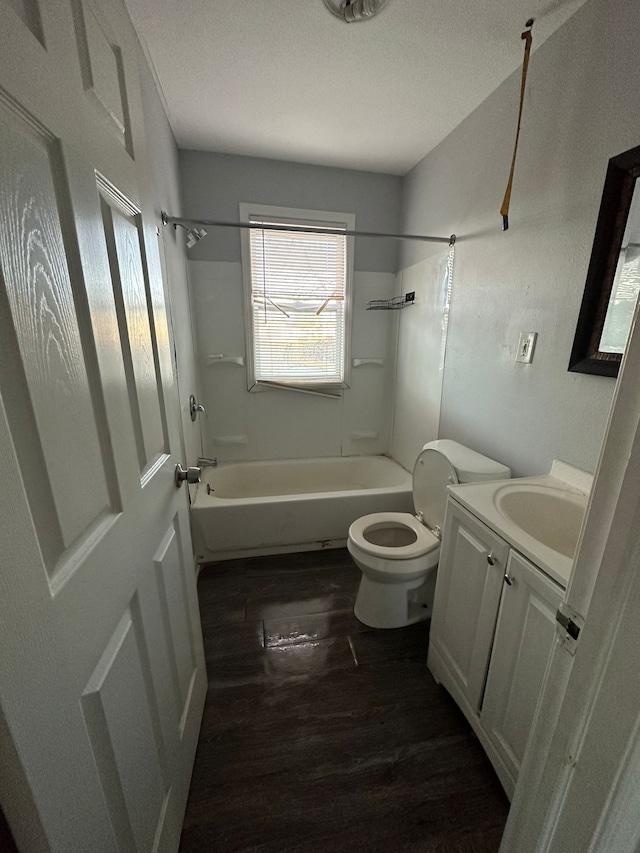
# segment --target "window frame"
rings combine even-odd
[[[252,229],[241,229],[241,242],[246,370],[248,391],[253,392],[266,390],[281,389],[326,396],[341,396],[343,390],[350,387],[353,289],[355,240],[353,236],[346,236],[345,292],[344,321],[344,378],[342,382],[308,382],[299,384],[255,379],[255,366],[254,313],[252,299],[252,278],[250,237]],[[314,227],[344,226],[347,231],[355,231],[355,214],[351,213],[302,209],[241,202],[239,208],[241,222],[250,222],[253,217],[282,218],[293,224]]]

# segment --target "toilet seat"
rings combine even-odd
[[[349,529],[349,538],[363,553],[383,559],[400,561],[418,558],[430,552],[439,548],[440,542],[432,532],[412,514],[395,512],[383,512],[365,515],[353,522]],[[415,534],[416,540],[408,545],[398,546],[386,546],[372,543],[366,539],[365,534],[367,530],[378,526],[382,527],[386,525],[393,525],[407,528]],[[398,566],[399,574],[403,571],[402,567]]]

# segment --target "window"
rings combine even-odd
[[[268,225],[300,225],[330,229],[336,233],[322,234],[274,230],[248,229],[242,233],[248,358],[249,389],[262,385],[276,385],[301,390],[330,391],[346,387],[349,343],[350,295],[352,272],[352,239],[342,232],[355,229],[354,215],[293,210],[242,204],[240,208],[241,220]]]

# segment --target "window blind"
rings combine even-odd
[[[250,232],[251,290],[255,380],[296,385],[323,385],[344,382],[345,342],[345,316],[347,252],[345,225],[336,225],[336,235],[254,230]],[[273,225],[313,224],[251,217],[250,222]],[[333,223],[312,223],[333,228]]]

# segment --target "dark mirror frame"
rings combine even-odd
[[[622,359],[622,354],[600,352],[599,345],[601,337],[636,181],[640,174],[640,145],[610,159],[608,165],[582,302],[569,364],[569,371],[606,376],[617,377]]]

